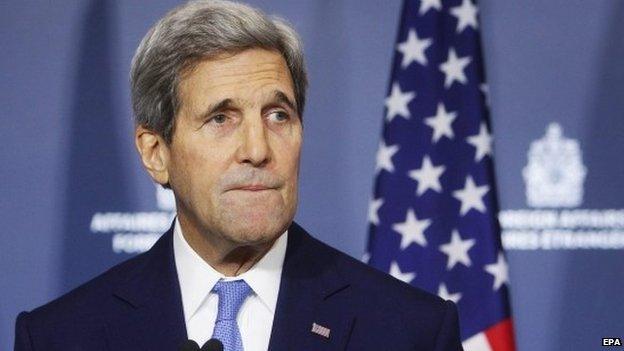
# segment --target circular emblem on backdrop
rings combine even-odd
[[[587,170],[582,161],[582,156],[578,141],[564,137],[562,127],[557,123],[551,123],[547,128],[545,134],[542,138],[532,142],[528,154],[528,163],[523,170],[523,176],[525,183],[527,204],[531,207],[549,207],[553,208],[576,207],[581,205],[583,198],[583,183],[587,174]]]
[[[585,181],[588,171],[583,162],[581,144],[576,140],[565,137],[561,124],[554,122],[548,125],[544,135],[532,142],[527,154],[527,163],[522,172],[528,209],[508,209],[500,212],[499,219],[502,229],[502,242],[505,250],[591,250],[620,249],[624,248],[624,209],[588,209],[582,208]]]

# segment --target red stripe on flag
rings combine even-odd
[[[514,337],[511,319],[509,318],[487,329],[485,333],[492,350],[495,351],[515,351]]]

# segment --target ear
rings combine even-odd
[[[142,126],[137,126],[135,130],[135,145],[140,156],[143,164],[147,171],[155,182],[164,185],[169,183],[169,176],[168,171],[170,151],[167,144],[161,135]]]

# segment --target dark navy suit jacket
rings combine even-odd
[[[269,347],[270,351],[376,350],[414,350],[451,351],[461,350],[457,313],[454,304],[412,287],[372,268],[314,239],[294,222],[289,229],[289,235],[281,282]],[[54,301],[30,312],[23,312],[17,317],[15,350],[58,351],[95,350],[126,351],[152,350],[176,351],[187,338],[180,291],[174,262],[172,232],[171,228],[149,251],[114,267],[105,273]],[[312,332],[313,322],[329,329],[329,338]]]

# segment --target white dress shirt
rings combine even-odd
[[[264,351],[268,349],[281,278],[281,274],[287,245],[287,231],[277,239],[272,247],[250,270],[236,277],[226,277],[214,269],[193,250],[184,237],[179,223],[176,217],[173,243],[175,261],[180,287],[187,333],[188,338],[197,342],[201,347],[212,335],[218,310],[218,295],[211,291],[219,279],[228,280],[237,280],[242,279],[254,290],[242,305],[237,316],[237,321],[245,351]]]

